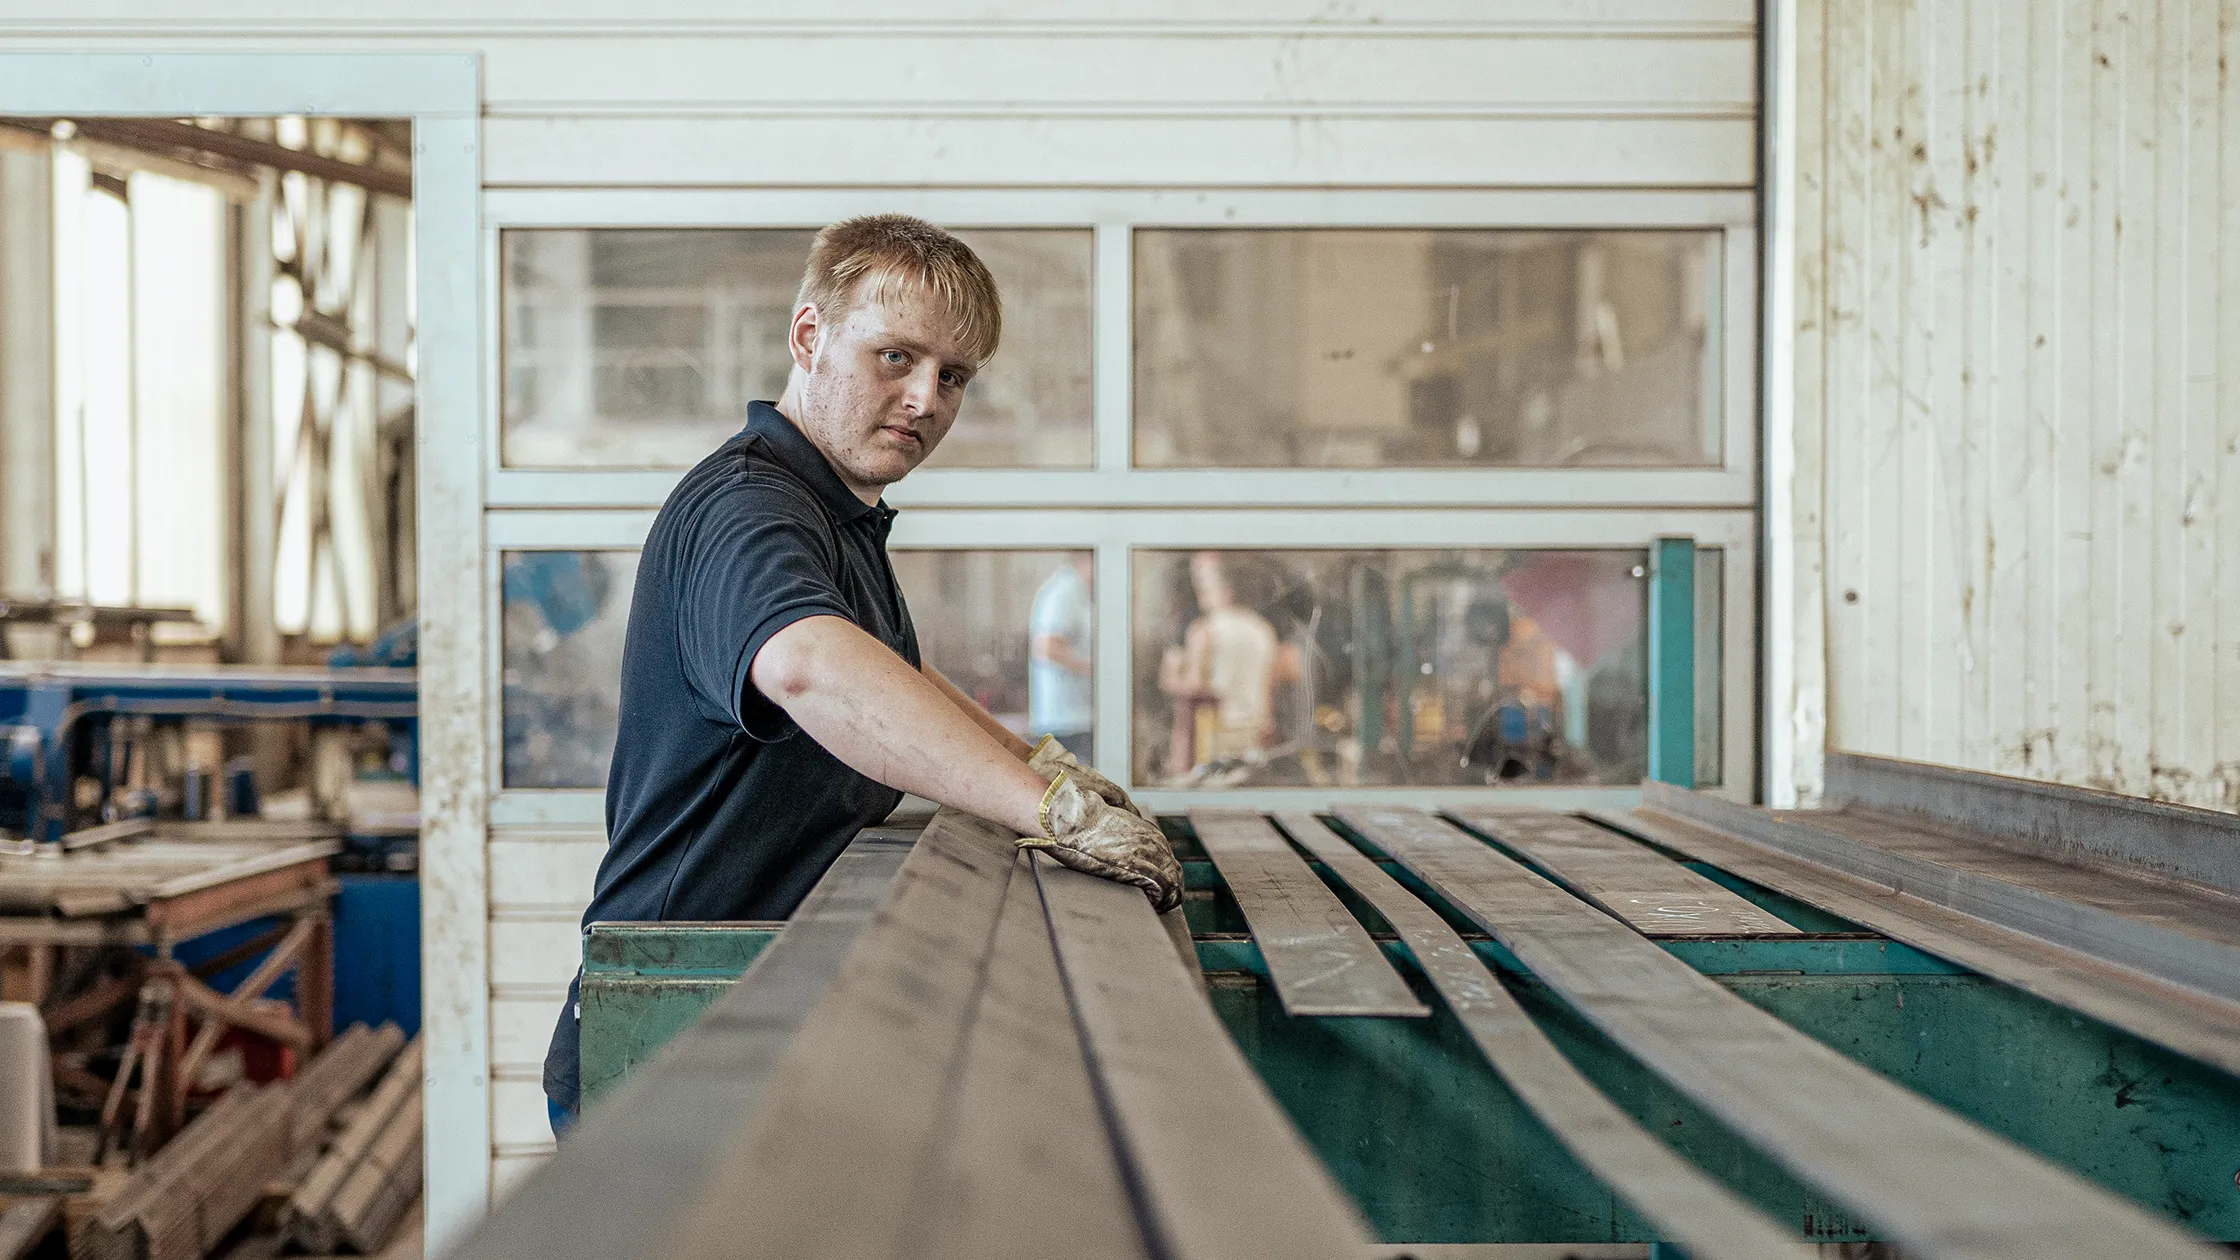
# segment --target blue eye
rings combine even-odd
[[[882,360],[891,365],[900,365],[906,362],[906,357],[901,351],[890,349],[882,352]]]

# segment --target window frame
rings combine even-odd
[[[518,229],[811,227],[855,214],[895,210],[962,227],[1092,229],[1093,469],[925,469],[895,487],[895,548],[1090,549],[1096,553],[1096,737],[1102,769],[1129,780],[1132,662],[1131,610],[1133,548],[1647,548],[1656,537],[1683,535],[1724,552],[1721,792],[1745,799],[1756,779],[1758,635],[1757,204],[1749,190],[1441,189],[1221,190],[1179,189],[490,189],[484,193],[484,484],[487,624],[499,625],[501,551],[635,548],[684,470],[508,468],[500,462],[503,371],[501,232]],[[1721,464],[1703,468],[1283,469],[1142,469],[1132,466],[1133,231],[1169,227],[1305,228],[1692,229],[1720,232]],[[1630,807],[1636,787],[1142,789],[1145,804],[1170,811],[1198,805],[1275,808],[1378,802],[1434,804],[1499,801],[1556,808]],[[501,750],[493,748],[487,769],[493,827],[598,827],[604,822],[601,790],[504,788]],[[503,730],[501,643],[488,636],[488,730]]]

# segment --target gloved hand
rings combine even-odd
[[[1092,768],[1085,766],[1053,735],[1045,735],[1030,754],[1028,764],[1048,783],[1062,772],[1109,804],[1134,814],[1157,827],[1155,817],[1135,804],[1124,789]]]
[[[1040,849],[1071,869],[1136,886],[1145,892],[1157,911],[1163,914],[1181,903],[1182,870],[1160,828],[1137,815],[1115,807],[1074,779],[1071,771],[1059,771],[1040,805],[1043,836],[1020,838],[1019,847]]]

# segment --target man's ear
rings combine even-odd
[[[789,351],[796,367],[805,373],[812,371],[818,347],[818,341],[822,328],[819,311],[814,304],[805,303],[795,310],[789,330]]]

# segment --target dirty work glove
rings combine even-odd
[[[1078,784],[1110,804],[1140,817],[1156,826],[1155,817],[1135,804],[1123,788],[1095,770],[1084,765],[1052,735],[1046,735],[1035,747],[1028,760],[1028,765],[1048,783],[1063,771]]]
[[[1144,892],[1158,912],[1164,913],[1181,903],[1182,870],[1160,828],[1134,814],[1113,806],[1073,778],[1071,770],[1058,772],[1040,804],[1043,836],[1020,838],[1019,847],[1041,850],[1071,869],[1136,886]]]

